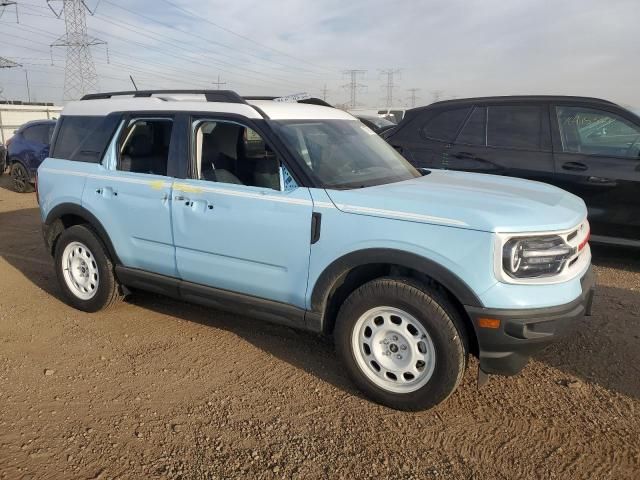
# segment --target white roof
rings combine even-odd
[[[339,119],[354,120],[354,117],[348,113],[340,109],[317,105],[310,104],[283,102],[278,102],[267,100],[249,100],[249,103],[258,107],[270,118],[276,120],[292,120],[315,119]]]
[[[202,95],[167,95],[157,94],[156,96],[146,97],[116,97],[105,99],[86,100],[70,102],[64,108],[62,115],[92,116],[103,116],[113,112],[140,111],[154,112],[182,111],[231,113],[238,114],[251,119],[261,119],[262,117],[258,111],[250,106],[254,105],[262,110],[269,118],[278,120],[323,119],[341,119],[354,120],[353,116],[348,113],[338,109],[329,107],[299,103],[277,102],[269,100],[249,100],[249,104],[241,103],[207,102]]]

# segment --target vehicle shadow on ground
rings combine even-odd
[[[334,354],[332,340],[321,336],[235,314],[215,310],[147,292],[136,292],[125,301],[141,308],[180,319],[228,331],[266,352],[333,385],[346,393],[362,396],[352,385],[340,366]],[[65,302],[62,292],[58,285],[51,258],[46,251],[40,232],[40,218],[37,208],[0,212],[0,256],[39,288],[61,302]]]
[[[0,188],[6,190],[13,192],[15,192],[14,188],[13,190],[12,182],[11,178],[9,174],[9,170],[6,170],[4,174],[0,175]]]
[[[640,250],[629,247],[617,247],[601,245],[592,245],[592,263],[597,266],[604,267],[614,268],[636,273],[640,272]]]
[[[640,291],[624,289],[600,285],[597,289],[593,305],[593,315],[580,320],[566,337],[534,356],[536,359],[569,375],[590,383],[596,383],[606,388],[640,400],[640,296]]]
[[[570,375],[635,398],[640,398],[640,367],[638,361],[640,338],[640,291],[603,286],[599,286],[594,303],[594,315],[579,322],[574,334],[537,355],[536,359]],[[137,292],[126,300],[131,304],[162,314],[229,331],[264,351],[331,384],[347,393],[361,396],[348,379],[333,352],[332,340],[308,333],[234,314],[225,313],[149,293]],[[62,293],[58,286],[51,259],[45,249],[41,236],[38,208],[0,212],[0,256],[42,290],[64,303]],[[610,256],[600,255],[593,263],[640,272],[640,263],[629,256]]]

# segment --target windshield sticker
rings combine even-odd
[[[299,187],[298,186],[298,185],[294,178],[292,177],[287,168],[283,165],[281,168],[283,180],[284,190],[287,191],[291,191]]]

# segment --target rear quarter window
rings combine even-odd
[[[92,163],[100,163],[110,141],[120,120],[119,116],[115,115],[103,116],[63,116],[59,119],[60,124],[51,156],[55,158]]]
[[[465,107],[463,108],[457,108],[443,111],[437,114],[425,123],[422,129],[422,133],[424,137],[437,140],[449,142],[453,141],[470,111],[472,107]]]

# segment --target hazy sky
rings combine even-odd
[[[219,74],[225,86],[244,94],[278,95],[305,91],[319,96],[326,83],[329,101],[338,104],[349,100],[343,69],[367,69],[360,81],[364,86],[357,95],[364,108],[385,105],[382,69],[401,69],[401,74],[395,81],[394,104],[405,106],[410,88],[420,88],[418,104],[428,104],[439,91],[441,98],[518,94],[564,94],[597,96],[640,108],[638,77],[640,73],[640,0],[490,0],[406,1],[351,0],[279,1],[101,0],[95,16],[88,18],[88,34],[108,41],[110,64],[103,45],[92,48],[102,90],[131,89],[130,73],[140,88],[213,88]],[[43,0],[18,1],[20,24],[16,24],[13,9],[6,9],[0,19],[0,56],[12,58],[24,65],[23,69],[0,69],[0,86],[6,99],[26,99],[24,68],[28,70],[32,100],[62,102],[65,49],[54,48],[54,63],[51,67],[49,45],[64,32],[64,22],[54,16]],[[93,8],[97,0],[86,1]]]

